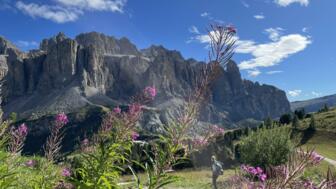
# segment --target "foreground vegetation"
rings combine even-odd
[[[293,139],[293,133],[300,133],[300,127],[295,127],[292,131],[288,125],[271,124],[267,123],[260,128],[239,130],[225,133],[223,129],[216,125],[210,125],[201,131],[195,132],[197,124],[197,118],[211,86],[220,73],[221,66],[225,65],[232,56],[235,39],[235,29],[231,26],[224,27],[216,24],[210,28],[209,36],[211,40],[209,58],[209,63],[204,65],[201,74],[197,80],[195,89],[188,98],[188,102],[180,109],[178,114],[166,125],[162,126],[162,132],[154,134],[146,140],[141,140],[140,131],[137,124],[141,116],[145,105],[151,102],[157,94],[156,87],[149,86],[131,99],[125,108],[116,106],[104,116],[102,124],[96,133],[80,142],[78,151],[66,156],[61,153],[64,131],[69,121],[67,115],[62,113],[55,116],[54,124],[50,128],[50,134],[43,147],[43,156],[35,157],[25,157],[20,154],[30,127],[24,124],[16,125],[13,120],[3,122],[0,128],[0,188],[44,189],[55,188],[80,188],[85,189],[122,188],[152,189],[167,188],[244,188],[248,189],[261,188],[269,189],[274,188],[335,188],[336,180],[330,169],[323,175],[315,179],[305,171],[320,164],[324,158],[313,150],[305,150],[296,148]],[[217,168],[221,172],[222,167],[215,157],[211,157],[213,161],[212,170],[190,171],[175,172],[181,165],[194,164],[198,157],[207,152],[208,147],[217,143],[220,138],[225,144],[221,148],[235,153],[243,164],[233,169],[224,171],[224,176],[220,177],[212,186],[206,181],[211,178],[215,181],[214,174]],[[317,132],[315,127],[309,126],[309,133]]]

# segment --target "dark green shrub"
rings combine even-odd
[[[300,121],[297,115],[294,115],[294,117],[292,122],[292,126],[295,130],[296,129],[300,127]]]
[[[316,129],[316,124],[314,116],[312,115],[310,119],[310,123],[308,129],[308,130],[313,131],[317,130]]]
[[[266,167],[273,165],[274,166],[282,164],[286,162],[289,154],[292,150],[294,146],[290,139],[291,133],[290,128],[286,127],[278,127],[271,129],[260,129],[254,132],[251,132],[250,135],[242,139],[239,146],[240,155],[240,159],[243,163],[255,166]]]
[[[305,118],[306,113],[304,108],[301,108],[296,110],[295,109],[294,113],[300,120]]]
[[[273,120],[272,119],[268,117],[264,122],[264,124],[267,129],[272,128],[273,124]]]
[[[292,118],[291,114],[283,114],[280,118],[279,120],[280,124],[290,124],[291,120],[292,122]]]

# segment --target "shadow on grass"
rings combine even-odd
[[[317,131],[309,128],[308,128],[306,129],[302,132],[303,136],[302,134],[302,140],[301,138],[300,144],[303,145],[307,143],[314,135],[316,132]]]

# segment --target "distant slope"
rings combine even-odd
[[[327,158],[329,158],[330,159],[334,161],[328,161],[331,162],[335,161],[336,159],[336,108],[331,108],[329,111],[325,112],[315,113],[313,114],[315,119],[316,128],[316,132],[309,136],[308,140],[305,142],[304,147],[315,148],[316,151]],[[310,123],[311,119],[310,118],[306,118],[300,122],[301,128],[304,129],[308,127]]]
[[[331,95],[318,98],[303,101],[299,101],[291,102],[291,110],[293,111],[300,108],[304,108],[306,111],[307,112],[315,112],[322,108],[326,103],[329,107],[334,106],[336,106],[336,93],[335,95]]]

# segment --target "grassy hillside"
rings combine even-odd
[[[321,154],[326,157],[336,160],[336,110],[335,108],[326,112],[316,113],[313,114],[315,119],[316,125],[316,131],[310,135],[308,135],[303,144],[304,146],[312,148],[313,147]],[[301,121],[301,129],[307,129],[310,123],[310,118],[307,118]]]

